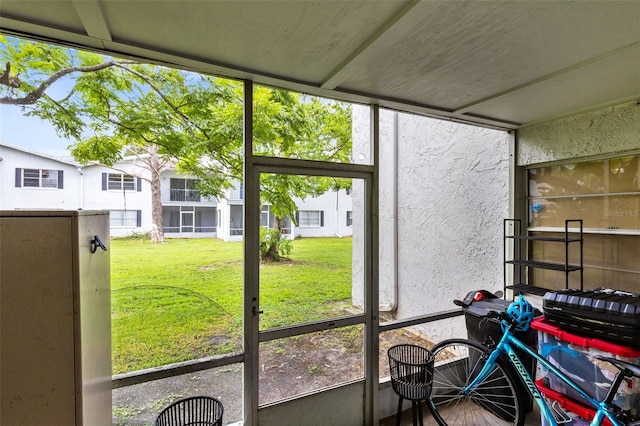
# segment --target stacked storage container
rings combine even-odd
[[[541,393],[549,400],[558,405],[567,412],[569,418],[568,422],[562,423],[562,426],[589,426],[596,413],[594,409],[584,406],[561,393],[553,390],[546,386],[544,379],[540,379],[536,384]],[[546,419],[542,416],[541,426],[550,426]],[[604,426],[612,426],[611,422],[606,417],[603,421]]]
[[[546,320],[550,323],[580,335],[597,338],[604,341],[640,349],[640,295],[638,294],[607,289],[600,289],[591,291],[575,290],[569,289],[545,293],[543,300],[543,308]]]
[[[538,331],[538,352],[572,379],[584,390],[590,395],[599,400],[604,399],[618,370],[608,362],[595,359],[596,354],[616,358],[636,364],[640,364],[640,349],[609,342],[598,338],[585,337],[569,332],[547,322],[542,318],[537,318],[532,322],[531,327]],[[576,416],[573,424],[579,425],[582,420],[591,421],[589,418],[581,419],[592,410],[581,405],[579,394],[569,387],[554,375],[542,369],[544,377],[539,383],[539,388],[547,397],[558,402]],[[635,378],[622,384],[615,398],[613,403],[625,411],[629,412],[634,419],[640,419],[640,379]],[[583,408],[576,410],[576,406]],[[566,404],[569,400],[571,406]]]

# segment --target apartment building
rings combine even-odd
[[[24,210],[28,209],[59,210],[108,210],[110,214],[110,225],[111,235],[117,237],[148,233],[152,228],[150,172],[134,157],[125,158],[111,168],[96,164],[81,165],[68,158],[58,158],[20,147],[2,143],[0,147],[0,210]],[[197,179],[180,174],[174,169],[168,169],[161,173],[161,195],[164,237],[195,238],[212,237],[230,241],[240,241],[243,237],[243,212],[244,196],[243,183],[236,182],[223,199],[203,197],[196,188]],[[352,212],[351,196],[346,190],[297,200],[297,227],[288,217],[284,221],[284,232],[292,238],[299,236],[308,237],[351,236],[352,232],[351,222]],[[261,210],[261,222],[264,227],[273,227],[274,219],[270,206],[266,203]]]

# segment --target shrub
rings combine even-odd
[[[259,245],[261,260],[264,262],[276,262],[290,255],[292,248],[291,241],[287,239],[285,235],[282,235],[281,231],[278,228],[270,229],[261,228],[260,233],[260,247]]]

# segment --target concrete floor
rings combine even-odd
[[[525,426],[541,426],[541,422],[539,408],[535,404],[533,411],[527,414]],[[437,424],[434,420],[424,402],[422,406],[423,414],[423,418],[424,426],[437,426]],[[401,417],[401,426],[413,426],[412,417],[412,410],[410,408],[404,410]],[[380,421],[379,426],[396,426],[396,417],[395,415]]]

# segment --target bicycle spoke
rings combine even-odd
[[[485,348],[478,344],[461,339],[452,339],[434,347],[437,368],[434,376],[431,400],[429,402],[429,407],[437,422],[442,425],[521,425],[524,420],[520,403],[515,392],[513,377],[507,374],[499,364],[468,394],[463,393],[464,389],[477,377],[486,361]]]

